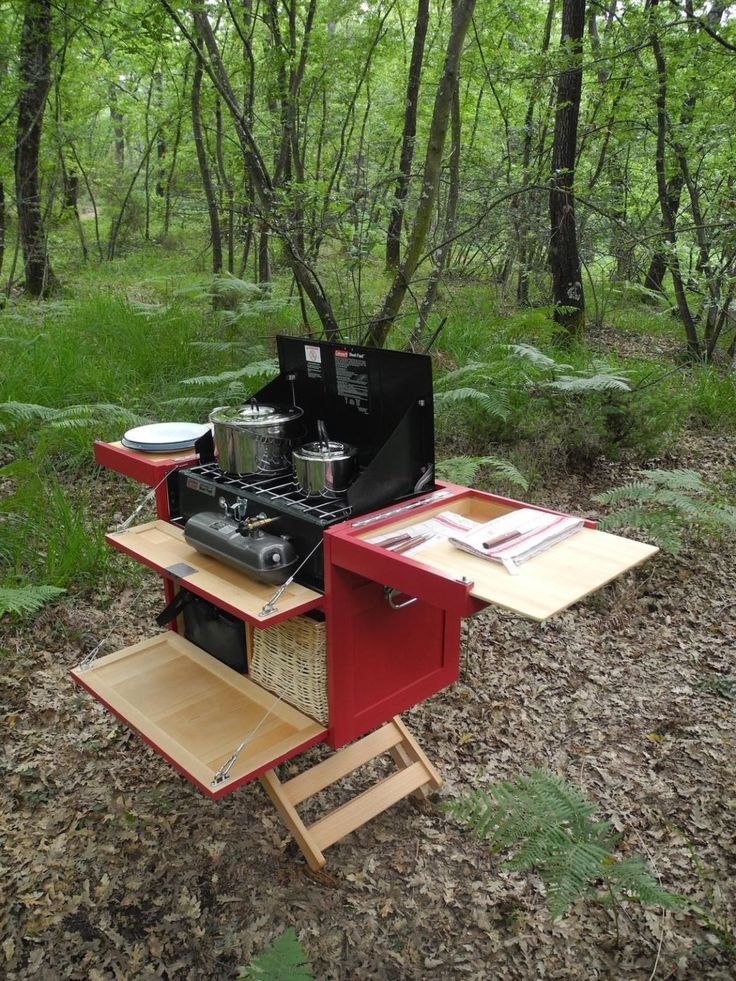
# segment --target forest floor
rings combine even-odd
[[[257,781],[219,802],[209,801],[71,682],[67,672],[106,635],[105,653],[149,636],[162,598],[157,577],[134,570],[129,562],[130,585],[107,585],[94,595],[69,595],[27,627],[5,622],[0,629],[3,764],[1,973],[9,979],[230,979],[289,925],[295,928],[318,979],[733,978],[736,960],[702,918],[629,904],[616,925],[612,912],[590,902],[552,923],[537,876],[502,871],[501,860],[432,802],[406,800],[329,850],[325,875],[312,876]],[[666,888],[686,895],[707,910],[712,923],[728,931],[736,914],[736,795],[732,773],[736,744],[736,703],[723,678],[734,674],[736,552],[730,545],[689,544],[677,560],[661,554],[640,570],[542,626],[490,610],[466,624],[460,682],[408,712],[404,718],[446,780],[438,798],[452,798],[482,783],[512,777],[531,766],[549,767],[582,788],[622,833],[622,849],[648,858]],[[625,464],[603,463],[584,478],[566,475],[544,489],[548,504],[593,514],[589,496],[630,476]],[[692,466],[711,479],[736,462],[734,444],[711,436],[690,436],[659,466]],[[132,510],[138,489],[113,474],[95,475],[101,521],[110,526]],[[314,762],[328,752],[319,746],[298,763]],[[361,787],[362,770],[346,788]]]

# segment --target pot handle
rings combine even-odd
[[[329,450],[329,440],[326,429],[325,424],[323,420],[318,420],[317,423],[318,440],[320,444]]]
[[[259,411],[259,404],[257,399],[254,395],[249,401],[249,404],[255,411]]]

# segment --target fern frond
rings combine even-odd
[[[189,346],[211,353],[246,352],[252,355],[255,351],[253,345],[245,341],[192,341]]]
[[[274,358],[262,361],[254,362],[240,369],[223,372],[217,375],[206,375],[183,379],[180,384],[197,386],[218,385],[238,379],[265,376],[271,377],[279,371],[278,363]]]
[[[609,821],[595,821],[592,816],[597,806],[587,800],[579,789],[548,771],[535,769],[513,780],[491,785],[487,790],[475,789],[465,796],[445,805],[444,809],[482,839],[489,839],[493,852],[515,847],[515,853],[503,864],[503,868],[521,871],[534,868],[538,870],[545,887],[547,904],[553,919],[561,916],[571,904],[591,893],[594,883],[601,881],[622,898],[634,898],[663,905],[675,903],[676,899],[657,884],[645,863],[639,859],[618,860],[614,850],[618,840]]]
[[[202,412],[209,411],[214,407],[212,396],[184,396],[162,401],[160,406],[170,407],[175,410],[184,410],[197,413]]]
[[[694,493],[706,493],[709,489],[698,472],[690,469],[676,469],[670,470],[655,469],[651,470],[639,470],[640,474],[647,480],[659,486],[676,490],[685,490]]]
[[[314,976],[308,963],[306,954],[299,942],[295,930],[290,927],[265,950],[252,961],[240,981],[313,981]]]
[[[0,336],[0,344],[14,344],[20,347],[32,347],[41,340],[45,340],[49,338],[48,333],[40,333],[35,336],[30,338],[26,338],[14,336]]]
[[[703,517],[705,513],[705,507],[704,502],[690,498],[684,493],[666,488],[657,488],[655,496],[652,499],[655,504],[659,504],[663,506],[679,512],[685,516],[697,519]]]
[[[442,375],[436,380],[435,387],[435,392],[450,387],[459,379],[472,375],[488,376],[492,370],[490,365],[480,362],[470,362],[462,366],[447,372]]]
[[[627,502],[650,501],[656,498],[658,494],[657,489],[642,481],[634,481],[593,496],[592,500],[598,503],[607,504],[617,504]]]
[[[512,344],[510,345],[502,345],[513,355],[527,361],[538,367],[561,370],[572,370],[572,366],[555,361],[554,359],[544,354],[535,347],[527,344]]]
[[[637,857],[633,857],[616,861],[608,870],[608,877],[616,892],[635,898],[642,902],[660,906],[670,909],[677,909],[686,904],[686,898],[663,889],[645,862]]]
[[[98,422],[119,422],[132,425],[147,422],[146,418],[121,405],[106,403],[91,403],[68,406],[59,410],[57,415],[51,422],[52,426],[60,426],[67,422],[87,422],[91,421]]]
[[[43,421],[47,421],[56,417],[59,413],[59,409],[32,403],[23,403],[15,401],[11,401],[0,404],[0,417],[2,417],[11,424],[16,424],[29,422],[34,419],[39,419]]]
[[[494,391],[491,395],[474,388],[466,387],[459,388],[434,393],[434,404],[439,407],[466,404],[475,404],[488,413],[494,415],[504,420],[508,417],[508,394],[502,390]]]
[[[228,272],[214,275],[204,291],[210,297],[215,296],[219,297],[236,294],[241,300],[252,301],[264,296],[264,291],[259,284],[243,280]]]
[[[720,504],[707,504],[701,505],[708,520],[719,526],[731,529],[736,529],[736,507],[730,505]]]
[[[540,869],[540,875],[545,886],[547,902],[552,919],[557,919],[573,904],[589,892],[591,882],[605,875],[605,864],[610,855],[608,850],[587,841],[572,841],[568,840],[566,846],[548,859],[544,867]]]
[[[47,585],[31,585],[16,588],[6,587],[0,587],[0,617],[8,613],[24,616],[36,613],[44,605],[51,600],[66,592],[64,589]]]
[[[463,485],[472,484],[481,469],[489,469],[495,477],[506,481],[525,490],[529,487],[525,477],[511,463],[498,457],[492,456],[473,457],[469,456],[459,456],[442,460],[435,465],[438,476],[449,481]]]
[[[647,511],[644,507],[624,507],[618,511],[599,520],[598,527],[604,531],[615,531],[626,529],[638,531],[664,551],[676,556],[682,549],[682,521],[669,512]]]
[[[626,376],[608,373],[597,373],[592,375],[562,375],[551,381],[540,383],[543,387],[572,394],[597,392],[601,393],[615,391],[631,391],[631,385]]]

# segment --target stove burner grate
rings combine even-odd
[[[332,523],[346,519],[351,515],[351,508],[343,499],[307,498],[298,488],[291,475],[287,473],[276,475],[242,474],[238,475],[225,473],[217,464],[209,463],[192,466],[186,470],[204,480],[211,481],[224,488],[235,492],[246,491],[251,495],[262,498],[266,501],[278,501],[292,509],[314,517],[326,523]]]

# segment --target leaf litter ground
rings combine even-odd
[[[667,888],[684,894],[709,912],[711,929],[691,915],[628,906],[616,929],[611,911],[589,904],[552,923],[537,878],[501,871],[501,859],[460,829],[432,802],[405,801],[329,850],[326,873],[312,876],[257,782],[216,803],[207,800],[70,681],[67,673],[105,635],[105,653],[149,636],[162,599],[157,578],[118,558],[119,578],[93,595],[70,595],[27,627],[3,622],[0,712],[4,732],[3,773],[0,970],[9,979],[228,979],[288,926],[294,926],[319,979],[733,978],[736,964],[715,931],[733,926],[736,903],[736,792],[733,779],[736,705],[726,680],[734,675],[734,555],[731,543],[689,545],[677,561],[663,556],[543,626],[490,610],[466,624],[461,678],[457,684],[407,713],[404,717],[445,779],[440,799],[481,783],[511,777],[530,766],[548,767],[581,786],[622,833],[622,850],[646,856]],[[590,495],[630,477],[625,465],[605,463],[583,479],[567,475],[542,495],[553,506],[592,513]],[[736,462],[734,451],[716,438],[692,437],[662,466],[692,466],[711,479]],[[136,489],[112,475],[97,477],[97,499],[108,502],[100,519],[109,527],[131,510]],[[342,794],[358,791],[372,774],[360,771],[344,784]],[[287,771],[321,759],[328,751],[318,746]],[[344,798],[331,790],[318,801],[327,807]]]

